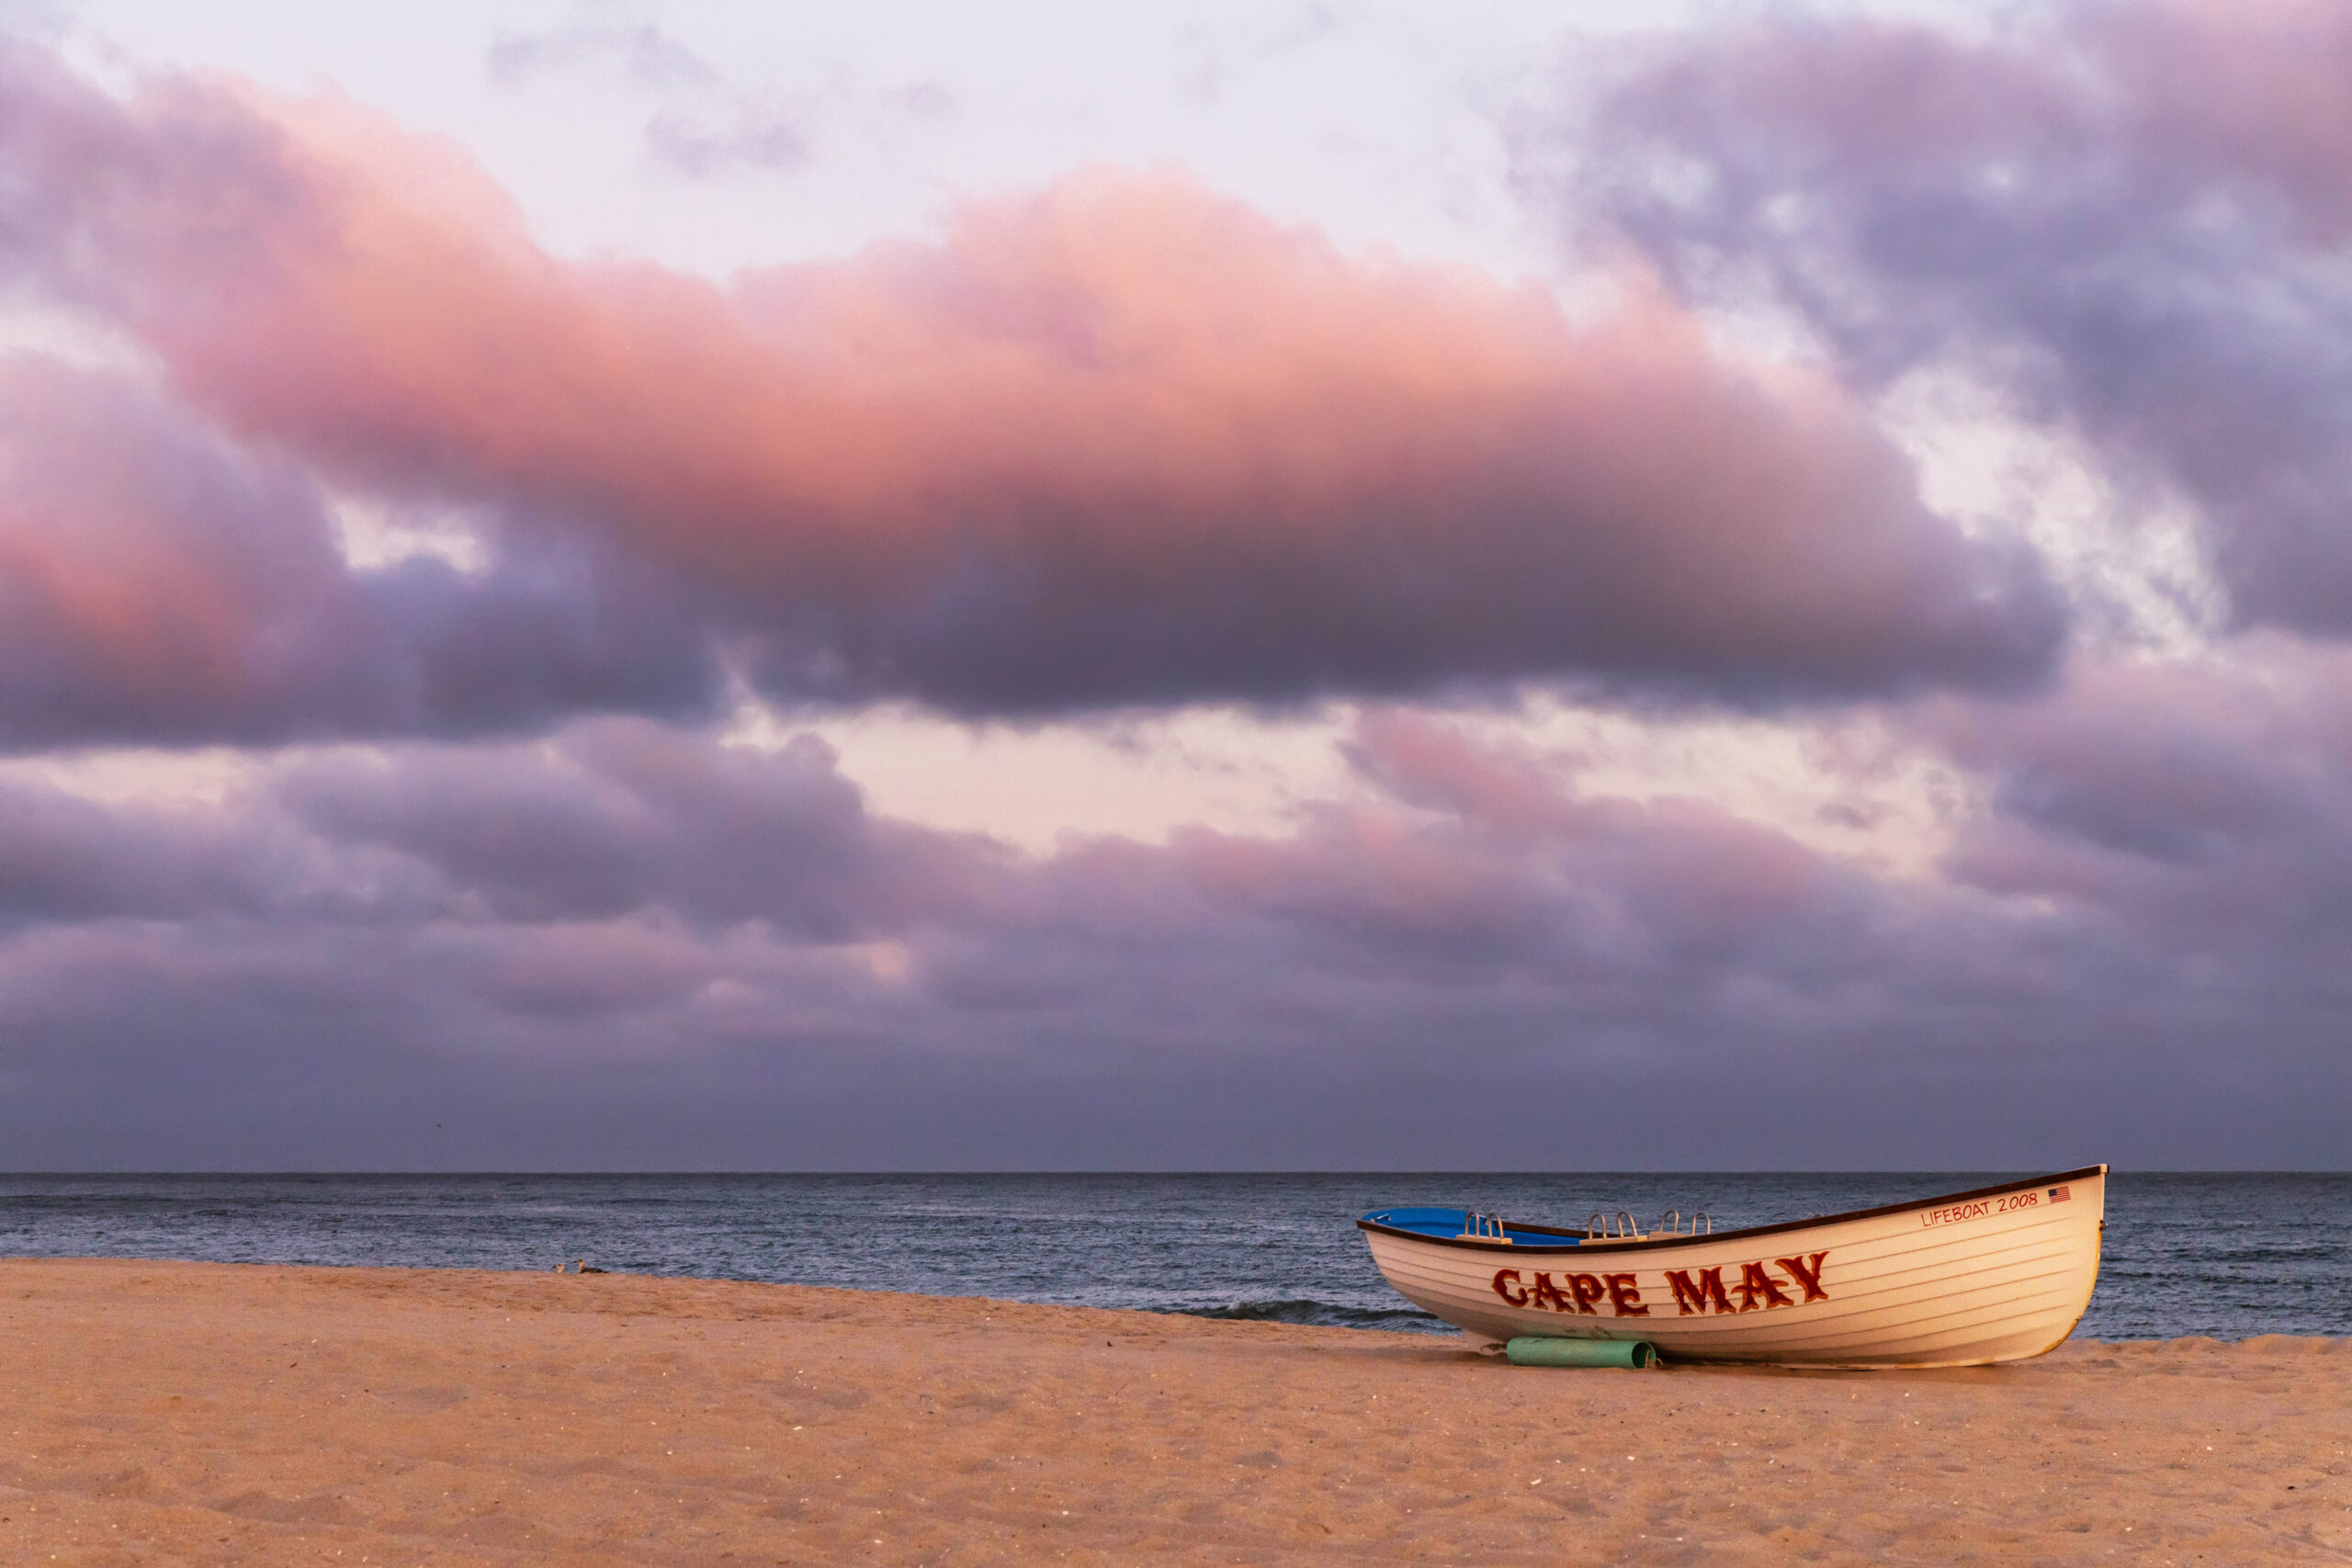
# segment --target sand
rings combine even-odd
[[[0,1262],[0,1562],[35,1563],[1591,1563],[2317,1562],[2352,1560],[2352,1340],[2072,1344],[2033,1363],[1938,1372],[1817,1373],[1687,1367],[1650,1372],[1518,1370],[1442,1338],[820,1289],[595,1276],[16,1260]]]

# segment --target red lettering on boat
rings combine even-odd
[[[1529,1300],[1529,1294],[1523,1287],[1518,1269],[1506,1268],[1497,1271],[1493,1279],[1493,1289],[1507,1303],[1515,1306],[1525,1306]]]
[[[1569,1296],[1554,1284],[1550,1274],[1537,1271],[1532,1297],[1534,1305],[1563,1313],[1571,1313],[1576,1309]]]
[[[1827,1252],[1824,1251],[1812,1254],[1809,1262],[1803,1257],[1775,1258],[1775,1260],[1804,1290],[1804,1303],[1827,1299],[1827,1293],[1820,1282],[1820,1271]]]
[[[1776,1306],[1794,1304],[1759,1262],[1743,1264],[1741,1282],[1734,1288],[1740,1299],[1738,1311],[1743,1312]]]
[[[1621,1316],[1645,1316],[1650,1314],[1649,1307],[1640,1303],[1640,1293],[1634,1274],[1629,1273],[1613,1273],[1605,1276],[1609,1294],[1615,1314]]]
[[[1567,1282],[1574,1298],[1577,1312],[1589,1315],[1598,1315],[1595,1303],[1603,1298],[1604,1289],[1600,1278],[1590,1273],[1578,1273],[1567,1277]]]
[[[1692,1281],[1690,1270],[1667,1270],[1666,1277],[1680,1316],[1704,1313],[1711,1303],[1715,1313],[1728,1314],[1735,1311],[1725,1293],[1722,1279],[1722,1267],[1715,1267],[1698,1271],[1697,1281]]]

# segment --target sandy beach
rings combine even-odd
[[[2311,1562],[2352,1557],[2352,1340],[2069,1344],[2045,1359],[1996,1370],[1826,1374],[1690,1367],[1651,1372],[1518,1370],[1442,1338],[820,1289],[602,1276],[15,1260],[0,1262],[6,1395],[0,1463],[0,1561],[33,1563],[1248,1563]]]

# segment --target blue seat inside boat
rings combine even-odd
[[[1454,1237],[1464,1235],[1469,1224],[1470,1212],[1460,1208],[1440,1207],[1401,1207],[1373,1211],[1363,1216],[1365,1220],[1393,1228],[1434,1236]],[[1532,1245],[1557,1246],[1577,1244],[1577,1237],[1523,1230],[1505,1224],[1502,1234],[1511,1239]]]

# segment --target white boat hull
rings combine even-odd
[[[2105,1166],[1856,1214],[1714,1235],[1612,1241],[1511,1225],[1516,1243],[1412,1234],[1362,1221],[1379,1269],[1406,1299],[1483,1342],[1534,1336],[1647,1340],[1668,1359],[1835,1367],[1928,1367],[1971,1365],[2036,1357],[2064,1340],[2086,1310],[2096,1280],[2103,1226]]]

